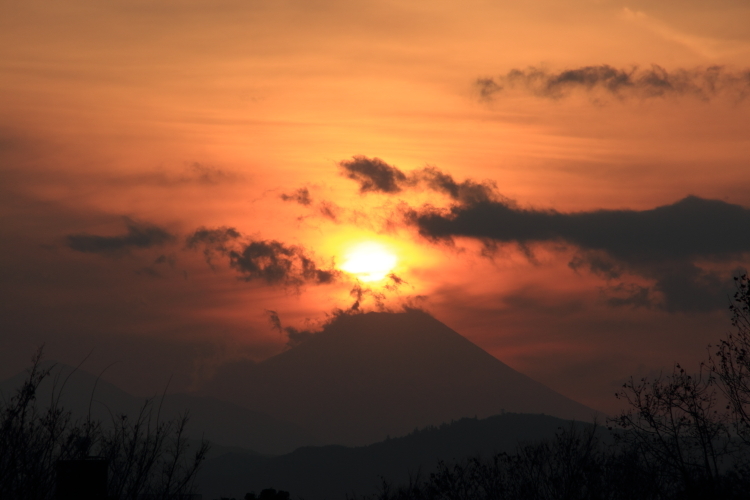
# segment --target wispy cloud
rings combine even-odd
[[[298,189],[291,193],[282,193],[280,196],[282,200],[287,201],[295,202],[305,206],[311,205],[312,199],[308,188],[304,187]]]
[[[750,53],[750,44],[742,41],[722,39],[696,35],[682,31],[642,11],[624,7],[618,15],[621,19],[644,28],[665,40],[679,44],[699,55],[713,60],[719,57]]]
[[[183,169],[160,170],[116,177],[106,177],[102,179],[120,184],[141,185],[153,185],[167,188],[191,185],[200,185],[208,187],[234,183],[241,180],[241,176],[234,172],[200,162],[186,162]]]
[[[603,94],[619,98],[651,98],[677,96],[686,96],[707,100],[722,95],[743,98],[750,92],[750,69],[740,70],[733,70],[720,66],[668,70],[655,64],[647,68],[633,67],[625,69],[604,65],[594,65],[559,71],[552,71],[540,68],[514,69],[502,76],[477,79],[475,83],[481,99],[490,100],[500,96],[509,89],[520,89],[540,97],[558,99],[566,97],[576,92],[582,92],[590,94]]]

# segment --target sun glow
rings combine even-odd
[[[364,242],[350,248],[346,254],[344,263],[339,267],[346,272],[355,275],[359,280],[367,282],[379,281],[385,278],[388,274],[392,272],[397,262],[397,257],[384,246],[378,243],[372,242]]]

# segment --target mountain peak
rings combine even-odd
[[[595,412],[557,393],[509,367],[424,311],[410,309],[400,313],[376,312],[339,316],[317,334],[285,352],[252,366],[236,364],[220,371],[206,390],[218,397],[290,420],[307,428],[325,442],[353,445],[371,443],[390,435],[401,435],[417,427],[438,424],[469,416],[485,417],[507,411],[550,414],[564,418],[590,420]]]

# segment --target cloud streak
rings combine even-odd
[[[657,281],[652,291],[662,293],[664,301],[660,306],[669,310],[683,310],[710,309],[725,306],[726,298],[722,293],[726,283],[719,273],[703,270],[695,264],[699,261],[728,262],[739,259],[750,251],[750,234],[745,228],[750,227],[750,209],[720,201],[689,196],[673,204],[642,211],[628,210],[598,210],[585,212],[563,213],[552,210],[523,209],[508,201],[492,201],[455,205],[446,211],[427,207],[406,212],[407,221],[418,229],[421,235],[431,240],[450,240],[455,237],[468,237],[492,243],[515,243],[526,248],[535,243],[562,242],[578,247],[579,252],[568,265],[575,270],[585,269],[608,280],[618,279],[627,272]],[[612,305],[647,305],[651,293],[631,286],[630,292],[611,301]],[[629,292],[621,288],[617,292]]]
[[[628,261],[661,260],[736,255],[750,250],[750,233],[742,228],[750,227],[750,209],[717,200],[709,200],[693,196],[689,196],[673,204],[642,211],[628,210],[598,210],[586,212],[563,213],[552,210],[522,209],[508,202],[486,202],[454,206],[447,212],[429,209],[410,213],[410,218],[422,235],[433,239],[460,236],[486,238],[503,242],[514,241],[524,243],[543,241],[564,240],[587,249],[605,251],[616,258]]]
[[[405,174],[397,168],[388,164],[379,158],[369,158],[365,156],[355,156],[350,160],[344,160],[339,163],[343,173],[348,178],[354,180],[359,183],[359,189],[361,193],[373,192],[390,193],[397,193],[401,191],[408,180]]]
[[[476,182],[471,179],[458,182],[450,175],[430,166],[405,173],[397,167],[389,164],[379,158],[369,158],[365,156],[355,156],[350,160],[341,161],[339,165],[344,176],[357,182],[359,186],[360,193],[372,193],[395,194],[409,188],[426,188],[446,195],[451,199],[465,203],[473,203],[490,201],[497,196],[496,186],[491,181]]]
[[[627,69],[616,68],[608,65],[592,65],[556,72],[540,68],[512,69],[507,74],[495,77],[477,79],[475,85],[482,100],[491,100],[512,89],[520,89],[542,98],[560,99],[577,92],[589,94],[602,94],[620,98],[648,98],[686,96],[707,100],[722,95],[727,95],[737,98],[744,98],[750,91],[750,69],[740,70],[733,70],[720,66],[687,69],[681,68],[669,70],[657,65],[646,68],[634,67]]]
[[[304,206],[308,206],[312,204],[312,199],[308,188],[304,187],[298,189],[293,192],[288,194],[286,193],[280,194],[281,200],[295,202]]]
[[[293,202],[308,208],[313,208],[314,201],[309,189],[306,187],[302,187],[290,193],[281,193],[280,198],[286,202]],[[330,220],[334,222],[339,222],[339,217],[342,211],[341,207],[330,201],[322,200],[315,205],[315,210],[319,216]]]
[[[139,223],[126,219],[127,233],[119,236],[105,236],[85,234],[75,234],[66,236],[66,243],[69,248],[79,252],[106,255],[121,254],[137,248],[142,249],[160,246],[172,241],[176,238],[164,229],[157,226],[145,223]]]

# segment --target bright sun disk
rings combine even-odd
[[[342,270],[354,275],[362,281],[369,282],[382,280],[392,271],[396,264],[397,260],[396,256],[393,254],[381,244],[372,242],[364,242],[353,247],[346,253],[344,263],[340,266]]]

